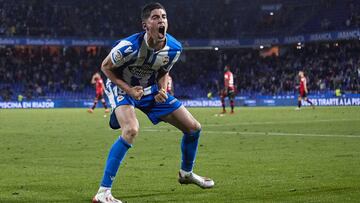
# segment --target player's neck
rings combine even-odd
[[[156,40],[152,38],[148,35],[146,33],[145,37],[146,35],[146,40],[148,47],[154,49],[156,51],[160,50],[164,48],[166,43],[166,39],[163,41]]]

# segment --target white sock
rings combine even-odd
[[[180,173],[182,177],[189,176],[192,172],[193,171],[188,172],[181,169],[180,168]]]
[[[98,189],[98,193],[108,190],[111,190],[111,187],[106,187],[100,186],[99,191]]]

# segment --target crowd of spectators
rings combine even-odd
[[[266,50],[240,49],[213,51],[189,51],[186,55],[186,61],[180,62],[179,67],[173,70],[174,80],[181,84],[179,87],[187,87],[185,93],[195,87],[200,90],[203,97],[206,91],[217,93],[222,87],[223,82],[222,78],[224,65],[226,64],[230,65],[234,74],[236,87],[240,95],[270,95],[293,94],[298,92],[296,88],[299,84],[298,77],[298,71],[303,70],[308,78],[309,88],[312,94],[325,93],[333,93],[335,89],[339,89],[345,93],[360,93],[360,59],[358,55],[360,51],[360,41],[352,41],[317,43],[298,46],[292,46],[280,47],[278,56],[274,55],[265,57],[258,53]],[[198,87],[193,84],[195,80]],[[195,73],[190,75],[188,71]],[[192,89],[192,93],[197,92]]]
[[[99,1],[63,0],[46,1],[44,0],[20,0],[16,1],[6,0],[0,0],[1,7],[0,10],[0,35],[7,36],[23,36],[62,37],[66,36],[107,38],[120,38],[142,30],[140,15],[141,8],[147,1],[143,0],[121,1],[117,0]],[[227,37],[236,36],[237,24],[236,0],[217,0],[206,2],[200,0],[188,1],[180,3],[175,0],[159,0],[166,8],[169,14],[169,32],[176,34],[178,38],[194,38]]]
[[[360,59],[358,55],[360,48],[360,44],[358,40],[349,42],[323,43],[307,44],[304,46],[280,47],[280,56],[275,56],[263,57],[259,55],[258,51],[244,50],[241,52],[235,50],[230,52],[224,53],[231,59],[229,63],[232,66],[236,76],[236,82],[239,92],[243,94],[250,93],[257,93],[266,95],[289,94],[296,92],[296,87],[298,84],[298,71],[303,70],[308,78],[309,88],[312,93],[318,93],[331,92],[336,89],[340,89],[344,92],[351,93],[360,93]]]
[[[309,0],[294,0],[290,1],[282,0],[277,1],[278,10],[263,10],[262,7],[269,5],[268,1],[262,0],[214,0],[210,1],[200,0],[184,1],[180,2],[176,0],[159,0],[166,8],[169,14],[169,32],[182,39],[235,38],[247,36],[253,36],[275,34],[292,34],[289,32],[304,31],[301,26],[313,21],[324,29],[343,27],[345,20],[348,24],[346,28],[359,26],[359,18],[358,5],[357,1],[348,0],[344,1],[340,0],[313,1]],[[41,0],[0,0],[0,36],[70,37],[93,38],[119,38],[124,37],[132,33],[141,31],[140,15],[141,7],[148,1],[142,0],[123,1],[119,0],[96,1],[80,0],[55,0],[51,1]],[[335,15],[342,19],[338,23],[323,16],[333,15],[334,10],[340,12]],[[341,9],[336,8],[342,5],[348,5]],[[322,16],[316,16],[320,12]]]
[[[359,8],[360,10],[360,4],[356,4],[356,1],[353,1],[353,0],[348,3],[349,9],[350,12],[348,13],[349,15],[345,22],[346,26],[349,27],[353,27],[360,28],[360,13]]]
[[[104,56],[106,57],[107,49],[96,47],[51,47],[35,46],[33,47],[6,47],[0,48],[0,89],[4,100],[12,97],[14,92],[24,95],[26,99],[30,99],[34,98],[43,97],[52,93],[57,94],[66,91],[81,93],[89,84],[91,76],[95,71],[99,70],[99,66]]]
[[[248,95],[267,95],[294,94],[298,85],[297,74],[299,70],[303,70],[308,77],[310,93],[320,93],[331,92],[338,88],[347,93],[360,93],[360,59],[358,55],[360,51],[360,41],[351,41],[315,43],[296,47],[292,46],[280,47],[278,56],[263,57],[261,53],[267,50],[242,49],[210,50],[185,50],[171,71],[175,86],[175,95],[181,98],[194,97],[205,97],[207,92],[212,91],[215,96],[222,87],[223,68],[225,64],[230,65],[235,76],[235,82],[239,94]],[[39,98],[48,98],[50,94],[61,98],[64,92],[70,92],[90,98],[94,97],[93,88],[90,82],[92,74],[98,70],[102,60],[108,52],[110,48],[96,47],[55,47],[35,46],[33,47],[6,47],[0,48],[0,92],[3,100],[8,100],[22,94],[26,99]]]

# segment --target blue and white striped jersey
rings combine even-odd
[[[175,38],[168,34],[166,34],[166,44],[163,49],[156,51],[149,47],[146,40],[146,32],[141,32],[121,40],[119,40],[110,52],[110,57],[115,67],[117,67],[114,71],[117,76],[131,86],[140,86],[147,87],[156,84],[158,73],[161,70],[168,72],[178,59],[182,50],[181,43],[176,40]]]

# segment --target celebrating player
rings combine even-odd
[[[104,85],[103,81],[99,73],[97,71],[92,77],[91,83],[94,84],[95,84],[96,94],[96,96],[94,100],[93,106],[89,109],[88,110],[89,113],[93,113],[94,109],[95,109],[97,104],[99,100],[101,101],[105,109],[105,113],[108,113],[109,111],[109,109],[107,107],[106,102],[103,96],[105,88]]]
[[[210,188],[214,186],[214,181],[208,178],[202,177],[193,173],[193,169],[201,128],[200,124],[181,103],[181,102],[171,95],[166,93],[167,83],[167,74],[178,59],[182,49],[181,45],[177,40],[167,33],[168,24],[166,10],[160,3],[150,3],[143,8],[141,16],[143,28],[145,32],[138,33],[124,39],[118,41],[116,45],[104,60],[101,69],[108,78],[106,85],[106,92],[113,109],[110,119],[110,127],[114,129],[122,129],[122,134],[115,142],[110,150],[107,160],[102,181],[98,192],[93,199],[93,202],[110,203],[119,203],[121,201],[114,198],[111,193],[112,184],[119,167],[127,152],[132,146],[139,130],[139,123],[135,113],[135,108],[139,109],[146,114],[153,124],[164,121],[174,126],[183,132],[183,136],[181,146],[182,158],[178,181],[182,184],[195,184],[202,188]]]
[[[308,91],[307,86],[307,81],[303,71],[299,71],[298,76],[299,76],[300,84],[298,87],[299,89],[298,104],[298,108],[297,106],[296,110],[300,110],[302,104],[301,101],[304,100],[307,102],[314,108],[314,106],[312,102],[307,98]]]
[[[228,65],[226,65],[224,69],[225,73],[224,74],[224,88],[220,94],[221,101],[223,110],[222,113],[226,113],[225,104],[225,99],[228,95],[229,101],[230,99],[231,113],[234,113],[234,105],[235,91],[234,80],[232,72],[230,70],[230,66]]]

